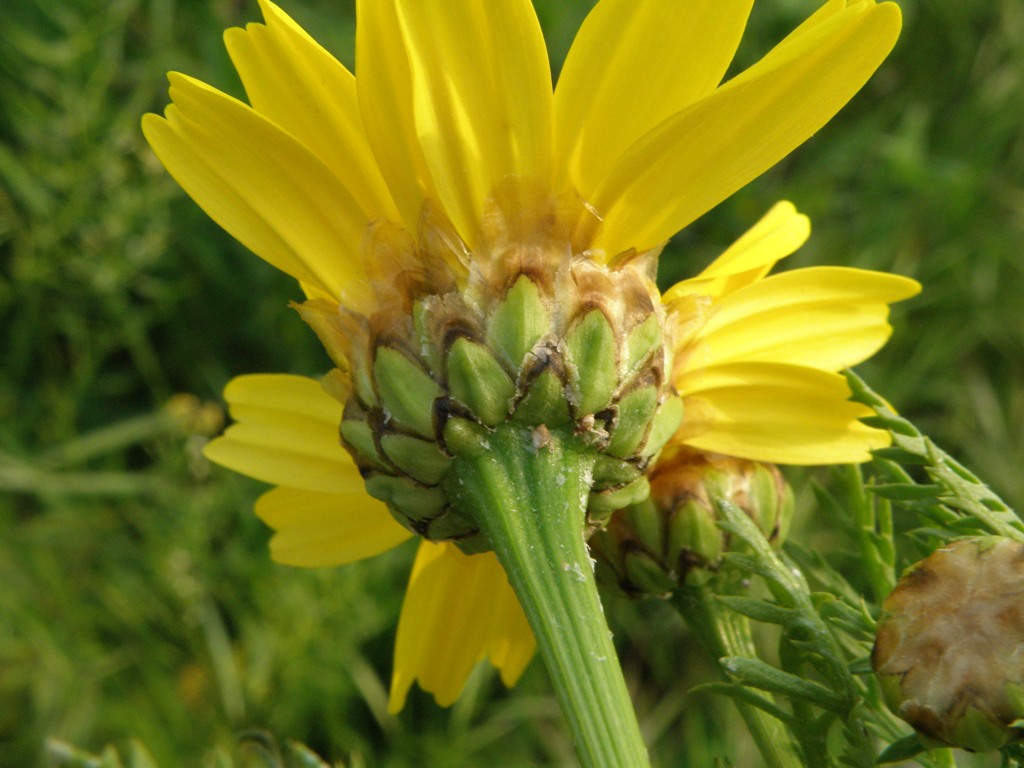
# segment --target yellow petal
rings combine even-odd
[[[778,261],[790,255],[803,245],[810,235],[810,221],[805,215],[799,214],[793,204],[787,201],[779,201],[752,227],[699,275],[675,285],[663,295],[662,302],[668,304],[684,296],[701,295],[717,298],[757,281],[766,275]]]
[[[888,322],[888,304],[905,299],[917,293],[920,287],[914,280],[885,273],[838,267],[819,267],[796,270],[767,278],[719,299],[711,316],[700,335],[714,362],[765,361],[789,363],[833,371],[854,365],[868,358],[884,345],[892,330]]]
[[[357,0],[356,53],[357,93],[364,124],[373,151],[407,227],[414,233],[424,198],[434,196],[426,163],[417,137],[413,109],[412,84],[409,61],[404,46],[393,0]]]
[[[809,465],[861,462],[871,459],[868,451],[889,445],[888,432],[871,428],[857,420],[873,413],[867,407],[848,401],[850,391],[842,375],[804,367],[774,363],[746,363],[730,363],[702,368],[677,378],[676,385],[683,397],[686,416],[682,428],[672,441],[702,450],[755,460],[782,464]]]
[[[636,141],[663,120],[711,93],[721,80],[738,46],[753,0],[644,0],[641,12],[635,0],[603,0],[594,7],[578,32],[560,75],[555,94],[555,157],[567,164],[559,170],[563,177],[558,187],[573,183],[584,199],[588,199],[617,160]]]
[[[377,555],[410,538],[411,534],[395,521],[384,504],[372,498],[359,486],[346,493],[322,493],[283,487],[278,487],[262,495],[255,504],[255,514],[276,532],[270,542],[271,558],[282,564],[310,568],[340,565]]]
[[[891,3],[857,2],[836,13],[817,15],[756,65],[645,136],[623,156],[589,201],[605,220],[596,245],[612,255],[634,246],[640,250],[658,245],[739,188],[764,172],[816,132],[860,89],[894,45],[901,26],[899,8]]]
[[[414,0],[386,0],[395,3],[399,24],[406,44],[412,80],[413,105],[417,134],[439,201],[465,242],[474,244],[484,203],[500,181],[509,176],[521,176],[548,189],[551,183],[551,82],[545,44],[530,0],[449,0],[443,3]]]
[[[304,377],[287,375],[249,375],[235,378],[226,386],[224,394],[235,422],[224,434],[207,445],[204,453],[210,460],[241,473],[265,482],[311,491],[330,493],[348,493],[363,488],[362,478],[347,452],[340,443],[339,428],[342,412],[342,405],[326,393],[318,382]]]
[[[245,29],[230,29],[225,34],[225,43],[254,109],[301,142],[352,190],[357,190],[365,208],[396,220],[398,215],[369,146],[360,114],[354,77],[344,66],[318,44],[277,6],[267,0],[260,0],[267,25],[251,24]]]
[[[849,5],[874,5],[878,0],[828,0],[776,46],[761,60],[760,65],[770,63],[777,57],[784,57],[794,50],[790,45],[796,38],[818,28],[822,24],[846,10]],[[747,75],[752,70],[748,69],[733,79],[738,80]]]
[[[414,564],[398,627],[389,709],[394,714],[402,709],[412,682],[417,681],[422,689],[433,694],[439,705],[448,707],[457,700],[473,667],[486,657],[500,670],[503,682],[510,686],[516,682],[535,652],[535,640],[501,566],[494,553],[466,556],[451,543],[438,544],[422,541]]]
[[[176,73],[169,74],[172,101],[163,118],[150,114],[143,117],[143,130],[153,150],[176,181],[225,230],[269,263],[332,297],[351,297],[356,306],[367,290],[356,254],[367,222],[380,212],[362,207],[367,202],[337,179],[306,147],[246,105],[198,81]]]

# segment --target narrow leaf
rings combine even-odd
[[[791,622],[796,614],[793,609],[777,605],[764,600],[730,596],[721,596],[717,599],[728,608],[749,618],[759,622],[775,624],[783,626]]]
[[[699,685],[690,690],[694,693],[703,692],[716,693],[750,705],[759,709],[787,724],[791,722],[792,716],[780,708],[768,699],[758,694],[750,688],[734,683],[725,683],[714,682]]]
[[[907,760],[912,758],[924,751],[924,747],[916,734],[910,734],[892,743],[878,755],[876,762],[879,764],[893,763]]]
[[[812,704],[824,709],[844,715],[848,708],[845,698],[817,683],[780,670],[760,660],[737,657],[726,657],[721,660],[723,667],[732,678],[746,685],[786,696],[791,699]]]
[[[872,492],[884,498],[899,501],[935,500],[943,490],[937,485],[882,484],[871,486]]]

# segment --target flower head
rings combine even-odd
[[[398,710],[415,678],[444,704],[455,700],[473,662],[488,656],[511,685],[533,653],[533,639],[498,564],[479,537],[444,485],[453,456],[486,447],[487,431],[510,419],[532,430],[539,447],[553,424],[601,451],[592,479],[591,522],[646,493],[645,470],[664,442],[764,460],[816,463],[862,459],[885,435],[861,425],[836,370],[870,355],[886,339],[886,304],[914,291],[909,281],[840,269],[764,277],[806,234],[806,222],[788,207],[778,210],[701,276],[659,296],[653,280],[658,250],[669,237],[809,138],[861,87],[894,44],[901,23],[897,6],[872,0],[831,0],[753,67],[723,83],[753,1],[600,0],[581,28],[554,91],[537,16],[528,0],[357,0],[357,79],[269,0],[260,0],[266,22],[228,31],[224,39],[251,104],[245,104],[185,75],[170,74],[172,105],[142,121],[146,138],[170,173],[210,216],[257,255],[300,281],[307,300],[297,308],[322,339],[337,368],[321,384],[295,376],[240,377],[225,390],[236,423],[206,451],[212,460],[278,486],[259,499],[256,512],[277,531],[270,547],[278,561],[307,566],[334,565],[375,554],[418,532],[423,536],[400,625],[391,707]],[[676,389],[694,418],[681,416]]]

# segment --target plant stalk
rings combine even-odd
[[[650,765],[596,587],[592,562],[584,539],[585,511],[596,453],[572,433],[507,424],[487,436],[487,450],[457,457],[448,487],[450,498],[474,516],[491,543],[527,616],[574,740],[582,768],[646,768]]]
[[[748,619],[718,604],[712,591],[702,585],[683,585],[674,592],[671,601],[696,636],[701,645],[714,661],[723,677],[727,677],[719,662],[722,657],[758,658]],[[788,731],[778,719],[744,701],[733,700],[763,758],[766,768],[803,768],[804,764]]]

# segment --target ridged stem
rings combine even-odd
[[[675,590],[671,601],[693,632],[704,649],[715,661],[724,677],[719,661],[723,657],[757,657],[748,619],[718,604],[713,593],[706,586],[688,585]],[[736,699],[735,704],[763,758],[766,768],[803,768],[804,764],[788,731],[778,719],[752,705]]]
[[[447,485],[451,499],[478,521],[504,568],[528,619],[573,736],[580,764],[585,768],[648,768],[649,762],[601,604],[584,535],[585,510],[596,453],[573,434],[506,424],[488,435],[486,450],[457,456]]]

